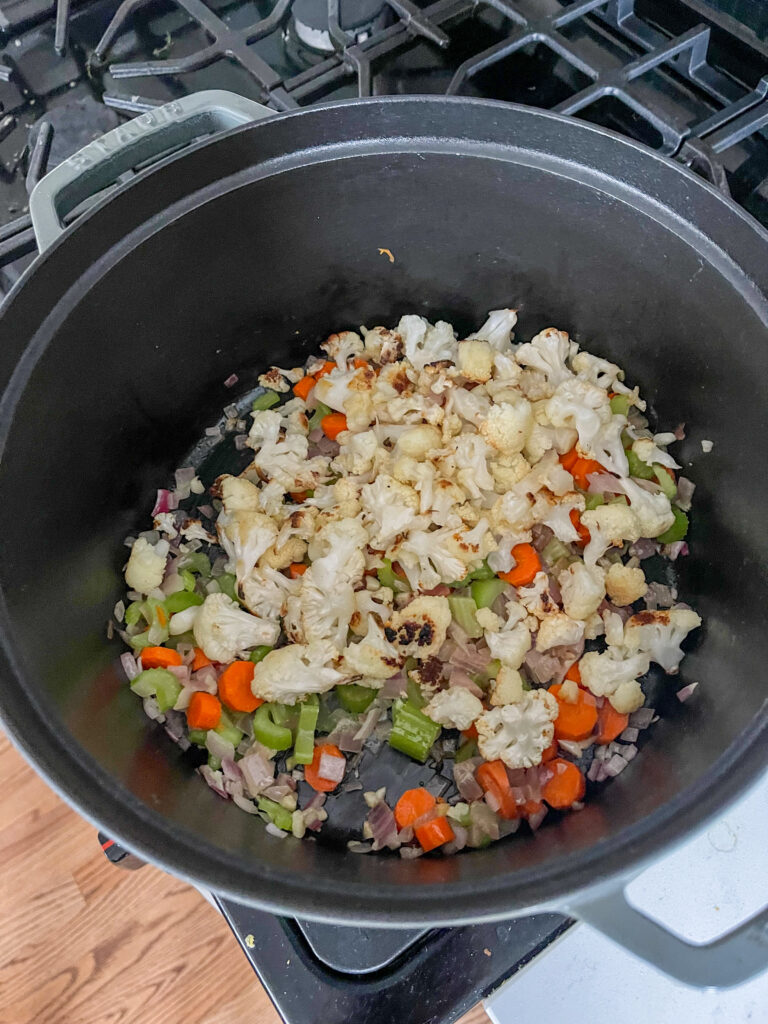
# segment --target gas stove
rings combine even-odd
[[[570,115],[619,131],[692,168],[768,226],[768,49],[768,4],[757,0],[201,0],[0,0],[0,104],[0,299],[36,254],[26,196],[43,173],[96,137],[130,117],[190,92],[212,88],[232,90],[282,112],[326,101],[387,94],[450,94],[524,103]],[[565,933],[576,934],[569,920],[551,913],[494,925],[402,932],[337,927],[279,918],[220,899],[216,901],[286,1021],[297,1024],[399,1020],[405,1024],[450,1023]],[[125,852],[105,838],[106,854],[125,862]],[[430,1003],[414,998],[416,978]]]

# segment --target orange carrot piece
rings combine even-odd
[[[557,739],[572,740],[576,741],[584,739],[591,735],[597,722],[598,715],[595,698],[589,691],[579,688],[577,703],[570,703],[560,699],[561,683],[549,687],[549,692],[555,696],[558,702],[558,716],[554,724],[554,734]]]
[[[289,575],[291,579],[296,579],[303,575],[307,570],[309,566],[304,563],[294,563],[289,566]]]
[[[468,729],[462,731],[462,736],[466,738],[464,739],[477,741],[478,737],[477,729],[475,723],[472,723]]]
[[[455,839],[455,834],[446,817],[437,817],[417,827],[413,831],[424,852],[428,852],[441,846]]]
[[[194,652],[194,657],[191,665],[192,671],[196,671],[204,667],[210,666],[212,662],[199,647],[195,647]]]
[[[597,743],[606,745],[614,740],[627,728],[629,718],[628,714],[617,712],[606,698],[603,707],[599,708],[597,724],[598,728]]]
[[[564,469],[570,472],[577,461],[578,461],[579,457],[576,447],[574,447],[568,452],[560,456],[559,455],[559,460]]]
[[[583,546],[590,542],[591,536],[589,530],[581,522],[581,516],[578,510],[574,508],[570,511],[569,516],[570,520],[579,536],[578,544]]]
[[[143,649],[141,656],[142,669],[159,668],[166,668],[170,666],[180,666],[183,662],[182,656],[175,650],[158,646],[151,646]]]
[[[226,707],[233,711],[252,712],[264,702],[252,693],[251,686],[255,667],[252,661],[234,661],[223,671],[218,681],[218,689],[221,700]]]
[[[486,793],[491,793],[499,806],[498,814],[507,819],[513,819],[518,817],[518,809],[507,774],[505,765],[501,760],[489,761],[478,766],[475,775],[477,781]]]
[[[325,416],[321,421],[321,427],[326,436],[331,440],[335,440],[340,433],[347,430],[347,421],[346,416],[342,413],[334,412]]]
[[[553,738],[553,740],[549,747],[545,749],[542,755],[542,762],[548,762],[557,756],[558,748],[558,743],[556,738]]]
[[[314,789],[319,792],[330,792],[338,787],[338,783],[324,778],[319,775],[319,767],[321,758],[324,753],[330,756],[340,757],[344,756],[340,750],[336,745],[327,743],[318,745],[315,748],[312,764],[305,765],[304,772],[305,781]]]
[[[215,729],[219,724],[221,717],[221,703],[215,695],[205,692],[197,691],[192,694],[186,711],[188,728],[198,730],[206,730]]]
[[[157,618],[160,625],[164,628],[168,625],[168,617],[166,612],[164,608],[159,605],[156,609]]]
[[[570,666],[565,676],[565,679],[572,680],[580,685],[582,683],[578,660]]]
[[[316,371],[314,375],[316,380],[318,380],[335,369],[336,369],[337,365],[335,361],[326,361],[320,369]]]
[[[582,799],[586,789],[584,776],[576,765],[564,759],[557,758],[547,764],[552,775],[542,788],[543,799],[554,809],[567,809],[575,802]]]
[[[305,401],[316,383],[315,377],[308,375],[306,375],[294,384],[292,389],[295,395]]]
[[[357,369],[364,368],[368,366],[368,361],[357,356],[353,361],[353,367]]]
[[[571,473],[578,487],[586,491],[589,486],[588,475],[592,474],[605,472],[604,468],[600,463],[595,460],[586,458],[579,458],[570,470]]]
[[[402,829],[410,825],[431,812],[436,807],[436,798],[426,789],[420,787],[405,791],[395,805],[394,814],[398,828]]]
[[[512,554],[517,564],[507,572],[502,572],[498,574],[500,578],[516,587],[529,585],[541,569],[541,562],[538,552],[531,544],[524,543],[515,545],[512,549]]]

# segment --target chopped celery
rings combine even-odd
[[[172,636],[171,635],[164,645],[170,648],[176,650],[181,643],[190,644],[195,647],[196,641],[192,630]]]
[[[308,422],[310,432],[311,431],[320,427],[323,418],[332,412],[331,408],[321,402],[318,402],[314,411]]]
[[[454,589],[461,589],[469,585],[476,580],[490,580],[496,578],[496,573],[489,566],[487,560],[484,559],[481,566],[467,574],[463,580],[449,584]]]
[[[640,459],[633,450],[629,449],[626,453],[629,469],[630,476],[638,478],[650,480],[654,478],[654,471],[652,467]]]
[[[655,539],[662,544],[668,544],[683,540],[687,534],[689,525],[689,521],[687,515],[680,509],[673,506],[672,511],[674,515],[674,522],[667,530]]]
[[[301,704],[300,709],[293,757],[297,764],[310,764],[314,756],[314,746],[315,730],[320,708],[319,701],[316,695],[311,696]]]
[[[167,597],[165,603],[166,612],[171,615],[187,609],[194,605],[201,605],[203,602],[203,597],[196,593],[187,590],[183,590],[172,594]]]
[[[477,621],[476,616],[477,607],[473,598],[451,595],[448,599],[449,606],[454,619],[470,638],[478,638],[483,636],[483,631]]]
[[[408,676],[407,681],[407,701],[420,711],[427,703],[422,694],[420,686],[412,677]]]
[[[228,573],[224,573],[216,578],[220,590],[234,601],[238,602],[238,596],[236,590],[236,578],[234,574]]]
[[[265,813],[271,822],[284,831],[291,832],[292,824],[292,812],[283,807],[274,801],[264,797],[258,797],[258,805],[260,810]]]
[[[585,496],[585,511],[593,510],[605,503],[604,498],[602,494],[593,494],[587,493]]]
[[[387,558],[383,559],[384,564],[377,569],[377,577],[381,586],[394,590],[395,589],[396,577],[393,570],[391,561]]]
[[[472,598],[477,608],[490,608],[498,597],[505,589],[508,585],[506,582],[498,578],[489,579],[476,580],[471,583],[470,589]]]
[[[206,744],[207,730],[202,729],[198,730],[188,730],[188,737],[191,743],[197,746],[204,747]]]
[[[209,753],[207,762],[209,767],[213,770],[220,770],[222,765],[221,759]]]
[[[146,647],[154,645],[155,643],[154,639],[150,637],[151,630],[147,630],[132,637],[129,640],[130,645],[134,650],[139,651]]]
[[[671,502],[677,494],[677,484],[675,480],[665,468],[656,462],[653,466],[654,473],[658,482],[661,487],[662,491]]]
[[[178,563],[179,571],[186,569],[199,574],[207,578],[211,576],[211,565],[209,557],[200,551],[186,553]]]
[[[252,403],[252,411],[261,411],[266,410],[279,403],[280,399],[279,395],[276,391],[267,390],[261,395],[255,398]]]
[[[477,752],[477,744],[475,740],[468,740],[460,746],[456,754],[455,763],[460,763],[472,757],[474,757]]]
[[[462,802],[449,808],[447,816],[461,826],[467,829],[471,824],[471,817],[469,804]]]
[[[179,574],[184,583],[185,591],[195,591],[196,581],[194,574],[188,569],[182,569]]]
[[[241,741],[244,734],[241,730],[237,728],[228,711],[222,707],[220,722],[214,731],[225,740],[230,743],[236,748]]]
[[[131,683],[131,690],[142,698],[155,697],[161,712],[169,710],[176,702],[181,692],[181,685],[175,676],[165,668],[154,668],[141,671]]]
[[[265,645],[260,645],[250,652],[249,658],[252,662],[257,663],[263,660],[273,649],[271,646]]]
[[[610,500],[609,504],[618,504],[629,505],[626,495],[619,495],[614,497]]]
[[[626,416],[630,406],[630,399],[628,395],[616,394],[610,399],[610,406],[612,413]]]
[[[335,687],[335,692],[340,704],[345,710],[356,714],[364,712],[372,702],[375,696],[376,691],[358,684],[353,683],[349,684],[340,684]]]
[[[542,560],[551,566],[564,558],[570,558],[570,551],[565,544],[554,536],[541,551]]]
[[[265,746],[272,750],[287,750],[293,745],[293,736],[290,729],[280,725],[275,720],[275,704],[266,703],[259,706],[254,713],[253,725],[254,729],[254,738]]]
[[[408,701],[393,704],[393,724],[388,743],[395,749],[423,763],[427,759],[429,751],[441,732],[441,727],[426,716]]]
[[[127,606],[124,617],[126,626],[131,627],[137,625],[141,618],[141,603],[136,601]]]

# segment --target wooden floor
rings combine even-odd
[[[222,919],[197,891],[150,866],[133,873],[111,866],[99,849],[94,829],[56,797],[0,734],[0,1024],[279,1024],[279,1017]],[[478,1005],[460,1024],[488,1024],[487,1016]]]

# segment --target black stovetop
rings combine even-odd
[[[282,111],[328,100],[370,95],[421,93],[465,95],[525,103],[567,114],[620,131],[693,168],[768,226],[768,3],[760,0],[129,0],[0,0],[0,104],[0,298],[34,257],[34,240],[27,211],[27,192],[45,170],[128,117],[186,93],[207,88],[230,89]],[[389,1022],[449,1024],[532,958],[570,925],[566,918],[548,914],[497,924],[410,932],[334,927],[284,919],[218,900],[239,941],[284,1018],[292,1024]],[[106,852],[116,861],[125,855],[111,844]]]

